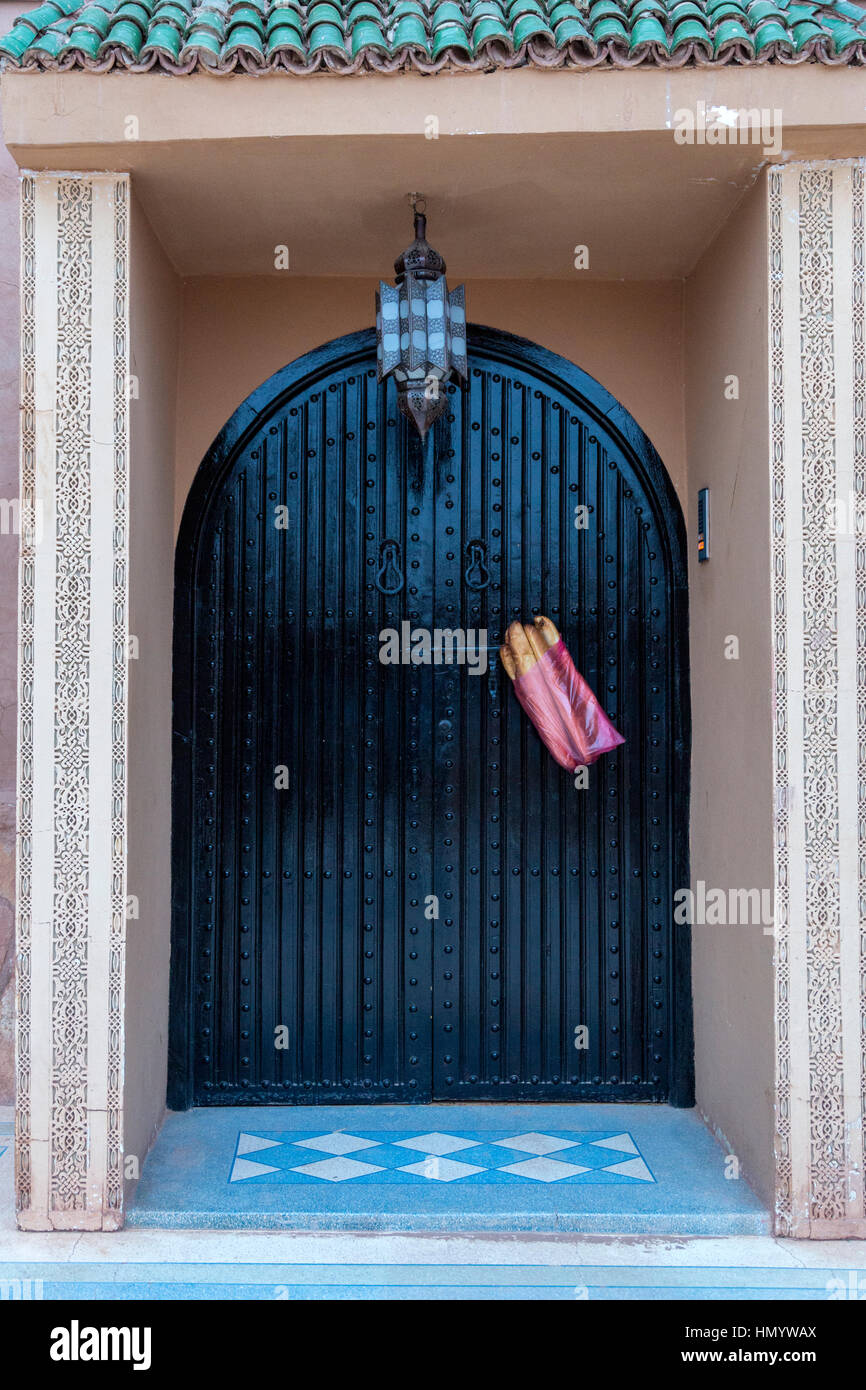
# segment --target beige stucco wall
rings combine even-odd
[[[199,463],[218,431],[247,395],[280,367],[328,340],[373,324],[376,281],[364,279],[298,279],[288,272],[267,277],[188,280],[184,286],[177,445],[176,524]],[[682,302],[680,282],[639,283],[580,283],[575,281],[467,281],[469,320],[524,336],[568,358],[596,378],[627,407],[658,449],[684,502],[686,477],[682,393]],[[459,283],[459,266],[449,270],[449,283]]]
[[[126,1154],[143,1160],[165,1108],[170,927],[171,643],[173,591],[173,435],[175,426],[179,284],[137,200],[133,197],[131,225],[130,327],[132,387],[130,405],[130,635],[138,640],[129,665],[128,849],[127,893],[138,900],[138,915],[127,920],[124,1121]]]
[[[690,536],[694,535],[697,490],[705,485],[711,492],[711,559],[699,566],[693,540],[690,546],[690,624],[693,728],[691,842],[692,882],[702,878],[708,887],[769,889],[773,885],[769,468],[766,190],[763,179],[736,212],[685,285],[686,428],[687,432]],[[772,938],[758,926],[695,926],[693,936],[697,1103],[742,1162],[742,1170],[765,1200],[772,1200],[774,1068]],[[739,640],[739,660],[725,658],[725,642],[731,635]],[[739,400],[725,398],[725,378],[739,378]]]

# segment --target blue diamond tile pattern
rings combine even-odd
[[[230,1184],[351,1184],[356,1185],[457,1183],[468,1186],[525,1183],[552,1185],[622,1184],[641,1185],[657,1181],[630,1133],[623,1131],[573,1131],[569,1130],[464,1132],[368,1131],[359,1128],[348,1131],[240,1131],[228,1177]]]

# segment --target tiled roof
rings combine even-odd
[[[484,70],[525,65],[541,67],[650,66],[817,62],[834,65],[866,63],[866,12],[848,0],[807,4],[797,0],[561,0],[312,0],[139,0],[49,0],[20,18],[0,45],[7,66],[30,69],[107,71],[111,69],[264,73],[273,70],[297,73],[413,70],[428,73],[448,68]]]

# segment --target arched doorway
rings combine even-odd
[[[205,458],[187,500],[177,549],[174,659],[173,934],[169,1105],[421,1101],[436,1099],[693,1101],[689,937],[673,920],[673,891],[688,884],[689,695],[685,531],[680,507],[659,457],[630,416],[598,383],[560,357],[509,334],[470,329],[470,381],[465,393],[450,386],[449,410],[423,444],[397,412],[393,384],[377,385],[373,331],[340,338],[275,374],[236,411]],[[508,621],[538,611],[548,613],[627,742],[592,768],[585,790],[552,761],[524,716],[494,655]],[[466,628],[488,636],[468,652],[473,664],[381,664],[380,633]]]

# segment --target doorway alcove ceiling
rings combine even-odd
[[[441,73],[431,80],[408,74],[369,74],[354,83],[324,76],[253,80],[247,75],[170,77],[151,73],[29,72],[8,68],[2,76],[3,118],[8,146],[22,169],[125,170],[176,270],[184,276],[274,274],[275,246],[288,246],[292,273],[307,276],[348,273],[379,278],[405,232],[407,191],[423,184],[449,268],[457,278],[666,279],[687,276],[766,162],[866,155],[866,123],[862,75],[856,67],[764,65],[662,70],[502,70],[483,75]],[[782,112],[777,151],[758,143],[680,144],[675,139],[678,110],[699,108]],[[589,267],[575,272],[575,246],[589,248]],[[346,259],[346,226],[351,227],[351,259]]]

